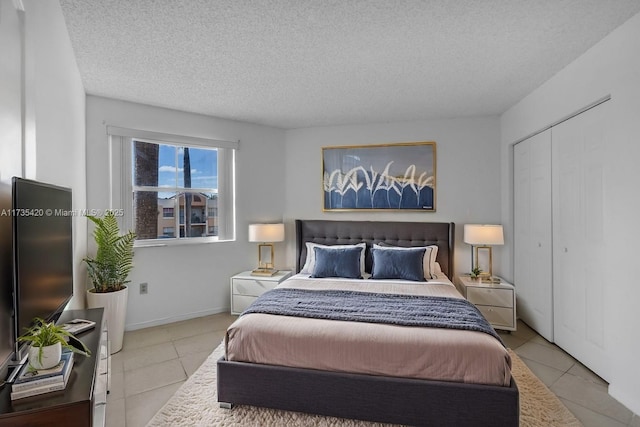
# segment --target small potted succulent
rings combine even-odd
[[[470,277],[473,279],[477,279],[479,278],[482,271],[479,267],[475,267],[471,270]]]
[[[55,366],[60,362],[63,348],[86,356],[90,356],[90,351],[81,341],[76,340],[82,345],[83,349],[79,349],[69,344],[68,339],[72,335],[61,326],[56,325],[52,322],[47,322],[40,318],[35,318],[35,324],[31,327],[27,329],[26,333],[18,338],[18,341],[32,343],[29,352],[29,365],[34,369],[38,370],[51,368]]]

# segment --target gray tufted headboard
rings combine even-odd
[[[362,242],[367,243],[366,258],[366,271],[371,272],[372,261],[370,249],[373,243],[383,242],[394,245],[408,247],[415,246],[438,245],[437,259],[444,273],[451,279],[453,274],[453,256],[455,223],[401,222],[349,221],[311,220],[296,220],[296,272],[300,271],[306,259],[306,242],[310,242],[328,245],[339,244],[354,244]]]

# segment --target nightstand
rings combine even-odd
[[[251,271],[247,271],[234,275],[231,279],[230,287],[231,301],[231,314],[238,315],[242,313],[249,305],[265,292],[276,287],[280,283],[291,276],[292,272],[282,270],[271,276],[257,276],[251,275]]]
[[[515,287],[511,284],[501,279],[501,283],[491,283],[483,282],[477,279],[472,279],[467,275],[458,276],[458,288],[466,299],[475,305],[494,328],[502,330],[512,331],[516,330],[516,303]]]

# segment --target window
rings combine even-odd
[[[132,148],[132,170],[134,217],[135,230],[138,240],[166,238],[168,234],[163,231],[168,225],[166,219],[170,219],[179,233],[176,237],[173,232],[171,237],[180,238],[205,237],[212,236],[207,230],[207,222],[214,226],[217,222],[217,217],[206,218],[205,213],[218,190],[218,150],[214,148],[199,148],[173,145],[133,139]],[[156,213],[161,206],[163,214],[161,219]],[[173,214],[178,211],[178,218]]]
[[[207,140],[108,127],[112,148],[112,177],[113,201],[120,200],[125,214],[122,224],[136,232],[136,246],[162,243],[230,240],[234,238],[233,174],[236,142]]]

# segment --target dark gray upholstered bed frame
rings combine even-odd
[[[222,358],[218,362],[218,400],[223,407],[239,404],[258,406],[339,417],[409,425],[454,426],[519,426],[519,393],[514,380],[509,387],[504,387],[428,380],[343,373],[229,361]],[[437,260],[445,274],[452,279],[453,271],[454,224],[450,223],[296,220],[297,244],[296,271],[300,271],[306,258],[306,242],[325,244],[349,244],[367,242],[366,270],[371,272],[371,243],[384,242],[401,246],[419,246],[435,244],[439,247]]]

